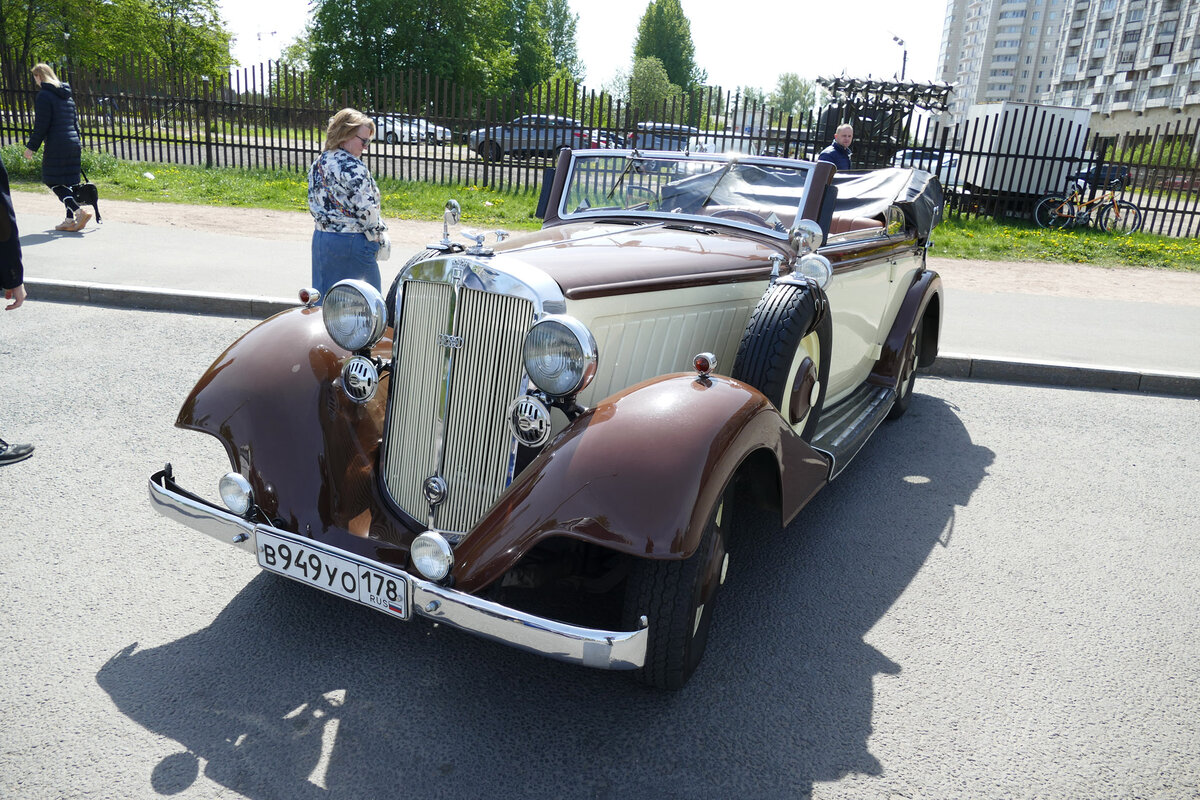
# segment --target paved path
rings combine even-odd
[[[938,373],[949,375],[1200,395],[1200,274],[1144,269],[1109,269],[1074,265],[974,262],[932,257],[931,266],[942,274],[946,298]],[[61,217],[58,202],[48,193],[14,193],[26,263],[26,277],[33,298],[101,303],[261,317],[295,302],[297,289],[309,284],[311,218],[306,213],[139,203],[127,201],[101,201],[104,225],[92,225],[80,235],[53,231]],[[391,220],[395,269],[413,252],[441,237],[441,222]]]

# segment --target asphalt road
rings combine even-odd
[[[1182,798],[1200,793],[1200,626],[1200,552],[1195,546],[1200,446],[1196,399],[922,379],[907,418],[884,426],[855,462],[783,532],[770,528],[736,544],[707,659],[689,686],[674,695],[644,690],[622,676],[554,663],[419,621],[406,624],[260,572],[245,555],[154,515],[146,499],[146,477],[170,459],[184,483],[211,496],[227,462],[216,441],[171,427],[180,402],[200,372],[249,321],[42,303],[0,315],[0,436],[38,444],[32,460],[0,469],[0,796],[16,798],[380,798],[411,797],[752,798]]]

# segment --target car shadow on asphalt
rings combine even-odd
[[[251,798],[496,797],[805,797],[815,784],[855,773],[877,775],[889,769],[869,752],[875,676],[905,669],[864,641],[937,547],[952,547],[955,510],[967,503],[995,455],[971,441],[955,407],[918,393],[904,421],[885,424],[852,465],[783,531],[758,511],[750,521],[762,525],[731,546],[731,566],[703,664],[686,688],[672,694],[643,689],[622,676],[549,661],[420,620],[405,624],[263,572],[253,579],[207,627],[162,646],[142,650],[134,642],[107,661],[96,678],[123,714],[141,726],[179,742],[183,750],[154,765],[146,780],[161,795],[184,791],[202,771],[206,778]]]

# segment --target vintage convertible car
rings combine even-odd
[[[846,466],[884,417],[899,417],[910,404],[916,369],[936,358],[942,301],[940,278],[924,267],[931,231],[941,217],[942,192],[935,176],[911,168],[836,175],[830,164],[730,155],[584,149],[563,152],[543,193],[543,229],[515,239],[451,241],[458,204],[449,202],[445,236],[403,267],[386,298],[362,281],[341,281],[318,303],[313,290],[300,293],[307,306],[279,314],[249,331],[213,363],[183,404],[176,425],[216,436],[227,450],[233,471],[217,477],[224,508],[180,487],[169,464],[149,480],[155,509],[181,523],[252,553],[262,568],[404,619],[420,616],[527,650],[592,667],[633,670],[646,683],[671,689],[685,684],[700,660],[728,562],[726,544],[747,504],[771,508],[785,525]]]

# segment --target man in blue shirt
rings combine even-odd
[[[819,154],[818,160],[833,163],[838,170],[851,170],[851,155],[850,146],[853,139],[853,127],[849,124],[842,124],[836,129],[833,143]]]

